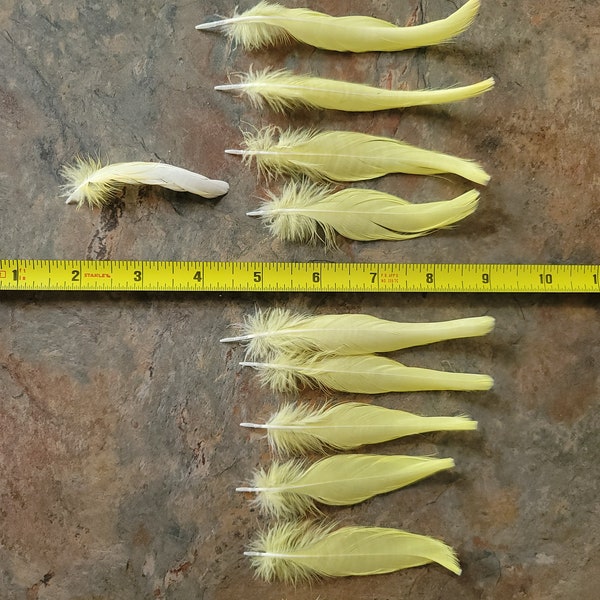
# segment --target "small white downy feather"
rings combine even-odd
[[[241,423],[240,426],[265,430],[271,448],[276,452],[283,455],[302,454],[309,452],[318,452],[322,453],[332,450],[351,450],[364,445],[381,443],[406,436],[436,431],[471,431],[477,429],[477,422],[465,416],[437,416],[427,417],[374,405],[356,402],[349,402],[315,408],[305,404],[291,403],[285,404],[265,423]]]
[[[437,230],[449,227],[473,213],[478,206],[479,192],[472,190],[451,200],[413,204],[395,196],[375,190],[356,188],[349,188],[334,192],[329,188],[307,182],[286,184],[279,195],[268,191],[269,200],[264,202],[258,210],[248,212],[247,216],[260,217],[273,235],[280,240],[313,244],[321,240],[329,247],[336,247],[336,233],[353,240],[362,241],[385,240],[406,240],[431,234]]]
[[[243,366],[248,366],[257,369],[262,383],[271,387],[273,391],[285,393],[297,391],[299,387],[314,387],[351,393],[376,394],[396,392],[444,390],[481,391],[489,390],[493,384],[493,379],[489,375],[439,371],[406,366],[388,358],[376,355],[357,355],[349,356],[329,355],[312,357],[299,355],[289,356],[284,354],[276,357],[268,362],[239,362]]]
[[[382,574],[435,562],[460,576],[461,570],[456,554],[453,549],[440,540],[391,528],[371,527],[343,527],[336,530],[334,524],[318,525],[310,521],[278,522],[269,529],[261,532],[245,555],[249,556],[258,576],[267,581],[278,580],[295,585],[319,577],[361,576]]]
[[[439,322],[399,322],[387,320],[364,314],[329,314],[321,315],[299,314],[283,308],[273,308],[266,310],[257,310],[254,314],[246,315],[240,336],[222,338],[220,342],[243,342],[248,360],[260,360],[273,358],[279,354],[314,353],[334,353],[340,355],[383,353],[453,339],[483,336],[493,330],[496,321],[492,316],[471,317]]]
[[[102,206],[113,198],[123,184],[140,185],[155,185],[176,191],[187,192],[207,198],[214,198],[226,194],[230,187],[225,181],[213,180],[182,168],[163,163],[140,162],[115,163],[104,166],[97,160],[91,158],[85,159],[77,158],[73,164],[63,167],[62,174],[66,181],[63,186],[63,195],[67,196],[66,204],[76,204],[80,207],[87,202],[91,206]]]
[[[312,464],[297,460],[290,460],[285,462],[273,461],[268,468],[262,468],[255,472],[251,487],[239,487],[236,491],[256,494],[255,502],[263,513],[280,518],[295,518],[305,513],[319,513],[316,503],[337,506],[357,504],[375,496],[405,487],[437,473],[454,467],[454,459],[416,456],[360,454],[340,454],[320,459]]]

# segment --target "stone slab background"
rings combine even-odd
[[[598,401],[598,298],[582,295],[141,294],[5,293],[0,296],[0,599],[52,600],[133,599],[390,600],[398,598],[595,599],[600,580]],[[247,54],[220,35],[196,32],[193,26],[213,14],[230,15],[234,2],[2,1],[0,18],[0,258],[454,262],[598,263],[598,74],[600,70],[600,5],[596,2],[485,1],[475,25],[452,45],[394,54],[342,55],[295,46]],[[374,578],[331,580],[295,588],[256,581],[242,552],[264,521],[234,489],[270,458],[264,439],[237,426],[240,421],[267,418],[281,399],[261,388],[254,374],[237,366],[243,349],[217,343],[249,311],[270,305],[317,312],[363,312],[398,320],[437,320],[484,314],[496,316],[497,330],[485,339],[450,342],[397,354],[407,364],[492,373],[497,383],[490,393],[393,394],[359,399],[427,414],[471,413],[481,424],[476,434],[429,434],[368,450],[454,456],[456,470],[349,509],[326,511],[342,523],[399,527],[444,539],[458,550],[464,571],[459,578],[434,565]],[[336,251],[274,242],[262,226],[244,214],[258,204],[266,183],[222,149],[240,146],[239,126],[271,124],[364,130],[482,161],[493,177],[476,214],[456,228],[406,243],[341,243]],[[245,100],[212,91],[212,86],[251,66],[283,67],[388,87],[440,87],[495,76],[497,88],[484,97],[453,106],[358,115],[328,112],[279,115],[251,108]],[[150,188],[127,188],[114,204],[101,210],[75,210],[60,199],[60,166],[86,153],[119,160],[162,160],[230,181],[231,192],[217,202]],[[315,0],[310,7],[334,14],[372,14],[404,25],[442,18],[457,7],[447,0],[378,2]],[[469,189],[457,178],[422,178],[397,175],[370,184],[414,201],[451,197]],[[302,393],[302,401],[323,399],[322,392]]]

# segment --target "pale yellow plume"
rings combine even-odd
[[[347,131],[282,130],[275,127],[267,127],[260,130],[244,132],[244,150],[226,150],[227,153],[241,155],[246,162],[255,160],[259,171],[268,176],[289,175],[297,177],[307,176],[313,179],[346,182],[374,179],[390,173],[405,173],[421,175],[431,175],[443,173],[453,173],[479,184],[486,185],[491,178],[480,165],[474,161],[416,147],[394,139]]]
[[[246,347],[246,357],[250,360],[270,359],[280,354],[313,353],[321,352],[342,355],[381,353],[453,339],[487,335],[493,328],[496,320],[490,316],[473,317],[440,322],[411,323],[391,321],[364,314],[332,314],[320,315],[298,314],[282,308],[273,308],[263,311],[258,309],[253,315],[246,315],[240,336],[223,338],[220,342],[243,342]]]
[[[336,232],[347,238],[360,241],[385,240],[406,240],[430,234],[439,229],[450,226],[472,214],[478,206],[479,192],[473,190],[451,200],[446,201],[412,204],[402,199],[380,191],[358,188],[350,188],[335,192],[317,185],[304,182],[300,184],[288,183],[279,194],[268,193],[270,200],[263,203],[259,210],[248,212],[248,216],[260,217],[275,237],[283,241],[313,243],[321,240],[329,247],[336,247]]]
[[[395,51],[433,45],[446,41],[460,34],[471,25],[480,7],[480,0],[470,0],[446,19],[409,27],[398,27],[391,23],[371,17],[363,16],[335,17],[305,8],[288,8],[262,1],[254,7],[229,19],[204,23],[195,28],[204,30],[216,28],[225,29],[230,38],[250,50],[287,41],[293,39],[318,48],[344,52]]]
[[[314,108],[338,110],[349,112],[375,111],[438,104],[453,103],[478,96],[492,89],[494,85],[494,79],[490,78],[472,85],[444,89],[408,91],[400,90],[391,90],[343,81],[322,78],[301,74],[295,74],[286,70],[273,71],[268,68],[257,72],[251,71],[242,77],[240,83],[220,85],[215,86],[215,90],[228,91],[237,91],[248,96],[253,106],[262,107],[264,101],[275,110],[282,112],[299,108]]]
[[[236,491],[256,493],[256,501],[262,512],[276,517],[294,518],[304,513],[318,511],[315,503],[337,506],[357,504],[377,495],[400,489],[443,470],[454,468],[454,461],[450,458],[439,458],[396,455],[344,454],[324,458],[310,465],[302,461],[292,460],[284,462],[273,461],[267,469],[261,469],[256,472],[251,487],[239,487]]]
[[[207,198],[222,196],[228,192],[230,186],[223,181],[209,179],[202,175],[174,166],[162,163],[140,162],[114,163],[103,167],[98,160],[90,159],[77,159],[73,165],[64,166],[61,173],[67,182],[63,187],[64,195],[68,196],[66,203],[81,206],[86,202],[91,206],[101,206],[111,200],[123,184],[142,185],[156,185],[176,191],[187,192]]]
[[[351,450],[363,445],[380,443],[406,436],[435,431],[477,430],[477,422],[464,416],[448,417],[425,417],[406,412],[362,403],[350,402],[336,405],[316,408],[301,404],[284,404],[265,424],[251,423],[240,423],[241,426],[266,430],[269,443],[274,450],[281,454],[302,454],[308,452],[325,452],[332,449],[339,450]]]
[[[312,358],[282,355],[273,359],[269,362],[241,362],[241,366],[249,366],[258,370],[262,384],[270,386],[275,392],[289,392],[297,390],[301,385],[352,393],[377,394],[395,392],[442,390],[485,391],[492,387],[493,379],[487,375],[447,372],[406,366],[393,360],[378,355],[330,356]]]
[[[281,522],[261,533],[245,555],[249,556],[258,576],[267,581],[280,580],[288,583],[295,584],[317,577],[359,576],[381,574],[435,562],[460,576],[461,570],[454,550],[440,540],[395,529],[375,527],[345,527],[335,530],[333,526],[319,526],[309,522]]]

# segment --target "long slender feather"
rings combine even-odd
[[[226,150],[227,153],[241,155],[246,163],[254,159],[260,172],[268,176],[289,175],[297,177],[306,175],[312,179],[347,182],[375,179],[390,173],[405,173],[421,175],[430,175],[444,173],[453,173],[479,184],[487,185],[491,177],[474,161],[415,147],[394,139],[347,131],[282,130],[276,127],[270,126],[260,130],[243,132],[245,149],[241,150]]]
[[[251,211],[246,215],[260,217],[275,237],[283,241],[315,243],[320,239],[329,247],[336,247],[336,232],[347,238],[360,241],[385,240],[405,240],[430,234],[439,229],[450,226],[472,214],[478,206],[479,192],[472,190],[452,200],[446,201],[412,204],[402,199],[380,191],[357,188],[349,188],[332,193],[330,189],[305,182],[298,184],[290,183],[285,186],[279,195],[269,192],[270,201],[263,202],[259,210]]]
[[[409,27],[398,27],[391,23],[371,17],[363,16],[336,17],[304,8],[292,9],[262,1],[252,8],[240,14],[235,13],[232,18],[200,24],[195,29],[205,30],[217,28],[224,29],[232,40],[249,50],[286,42],[292,39],[322,49],[345,52],[396,51],[438,44],[458,36],[471,25],[480,7],[480,0],[470,0],[446,19]]]
[[[273,308],[264,311],[258,310],[253,314],[245,317],[241,336],[222,338],[220,342],[243,342],[246,346],[246,357],[250,360],[268,359],[280,354],[290,355],[300,352],[323,352],[344,355],[381,353],[453,339],[487,335],[495,326],[495,319],[489,316],[473,317],[440,322],[412,323],[391,321],[364,314],[340,314],[322,315],[298,314],[282,308]]]
[[[318,512],[315,503],[337,506],[357,504],[377,495],[400,489],[443,470],[454,468],[454,459],[395,455],[346,454],[326,457],[308,466],[305,462],[296,460],[283,462],[275,461],[266,469],[260,469],[255,473],[251,487],[239,487],[236,491],[256,493],[256,501],[262,512],[276,517],[293,518],[307,512]]]
[[[219,85],[215,86],[215,90],[226,91],[237,91],[248,96],[249,100],[255,107],[260,108],[266,103],[274,110],[282,112],[299,108],[314,108],[356,112],[375,111],[438,104],[453,103],[478,96],[492,89],[494,85],[494,79],[490,78],[472,85],[435,90],[389,90],[355,83],[309,76],[304,74],[295,74],[284,69],[273,71],[268,68],[261,71],[251,71],[241,77],[240,83]]]
[[[228,192],[230,186],[223,181],[209,179],[202,175],[174,166],[162,163],[140,162],[115,163],[104,166],[98,161],[92,158],[84,159],[78,158],[74,164],[63,167],[62,174],[67,182],[63,187],[64,194],[67,198],[66,203],[81,206],[86,202],[91,206],[102,206],[112,199],[122,184],[145,185],[156,185],[176,191],[182,191],[209,198],[221,196]]]
[[[318,577],[362,576],[386,573],[435,562],[460,576],[461,570],[454,550],[440,540],[395,529],[375,527],[343,527],[334,531],[334,526],[319,526],[309,522],[282,522],[261,533],[245,555],[249,556],[258,576],[267,581],[278,580],[295,584]]]
[[[398,362],[378,355],[332,356],[310,358],[282,355],[266,363],[241,361],[241,366],[249,366],[258,370],[262,385],[269,385],[275,392],[293,392],[301,386],[309,386],[351,393],[378,394],[393,392],[437,390],[460,390],[464,391],[489,390],[493,384],[493,379],[487,375],[439,371],[405,366]]]
[[[300,404],[284,404],[265,424],[249,423],[240,423],[244,427],[265,429],[271,447],[280,454],[303,454],[307,452],[326,452],[331,449],[340,450],[351,450],[363,445],[380,443],[406,436],[435,431],[477,430],[477,422],[464,416],[446,417],[425,417],[402,411],[361,403],[351,402],[318,408]]]

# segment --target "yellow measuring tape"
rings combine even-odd
[[[305,263],[290,262],[134,261],[53,260],[18,260],[0,260],[0,290],[135,291],[158,291],[323,292],[600,292],[600,265],[431,264],[309,262]]]

